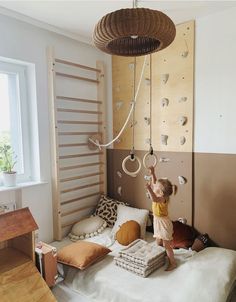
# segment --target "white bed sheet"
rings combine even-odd
[[[175,256],[178,266],[174,271],[166,272],[163,267],[154,272],[147,278],[143,278],[135,275],[118,267],[114,264],[113,257],[118,253],[122,246],[116,243],[110,246],[112,252],[105,259],[95,264],[83,271],[67,267],[65,282],[71,289],[87,297],[92,301],[101,302],[190,302],[224,302],[226,301],[236,277],[236,251],[219,248],[208,248],[198,253],[183,249],[175,250]],[[109,234],[111,229],[106,229],[104,233],[88,240],[108,246],[111,244]],[[52,243],[59,248],[72,242],[65,239],[58,244]],[[153,240],[149,233],[147,240]]]

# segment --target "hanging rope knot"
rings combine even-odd
[[[150,155],[153,155],[153,151],[154,153],[153,148],[150,144],[150,150],[149,151]]]
[[[132,161],[135,159],[134,149],[133,148],[130,152],[130,157]]]

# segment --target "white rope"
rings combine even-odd
[[[89,141],[93,143],[95,145],[101,149],[101,147],[107,147],[116,141],[121,135],[125,129],[129,121],[131,115],[134,109],[137,99],[137,98],[141,84],[141,80],[142,80],[146,63],[147,56],[145,56],[139,81],[137,88],[137,90],[134,99],[131,103],[131,108],[126,120],[123,126],[117,136],[114,138],[109,142],[105,144],[99,144],[101,143],[97,140],[95,141],[90,138],[89,137]]]

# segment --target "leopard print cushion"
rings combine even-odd
[[[129,206],[127,203],[110,198],[106,196],[102,195],[95,211],[94,215],[97,215],[104,219],[107,223],[108,228],[109,227],[113,227],[117,219],[117,205],[119,204]]]

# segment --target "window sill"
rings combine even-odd
[[[16,186],[12,187],[6,187],[2,185],[0,185],[0,193],[6,191],[13,191],[25,188],[30,187],[41,185],[47,184],[47,182],[43,181],[29,181],[31,182],[18,183]]]

